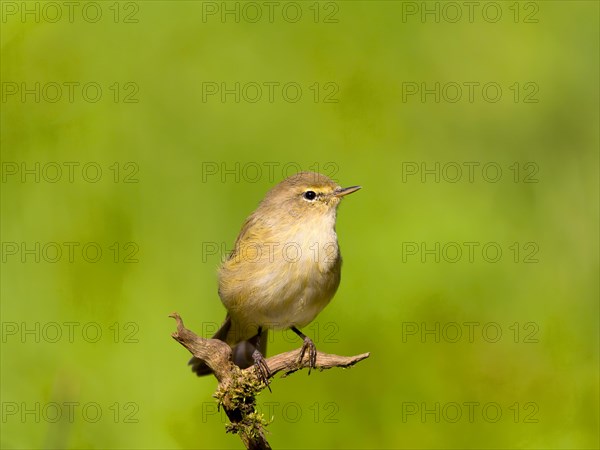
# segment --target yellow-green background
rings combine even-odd
[[[342,284],[333,302],[309,329],[321,350],[350,355],[370,350],[371,358],[351,370],[297,375],[273,382],[273,393],[261,393],[260,402],[278,402],[268,437],[275,448],[598,448],[598,3],[590,1],[538,1],[537,23],[514,22],[510,2],[499,2],[504,17],[495,24],[483,19],[479,2],[472,24],[466,16],[456,23],[413,15],[403,22],[401,1],[338,1],[337,23],[313,23],[313,2],[302,2],[303,19],[291,24],[276,13],[274,23],[202,19],[202,2],[138,1],[137,23],[113,22],[114,2],[101,3],[103,19],[89,24],[76,12],[73,24],[65,17],[57,23],[11,15],[1,22],[1,75],[3,83],[99,82],[105,93],[100,101],[25,102],[14,96],[1,101],[2,163],[96,162],[105,170],[99,183],[62,179],[55,184],[9,177],[2,184],[2,242],[98,242],[107,253],[100,263],[86,263],[77,252],[75,262],[37,263],[6,255],[1,267],[2,321],[32,327],[53,322],[94,322],[103,328],[102,340],[92,345],[76,333],[74,342],[35,342],[33,337],[3,336],[1,361],[2,401],[6,404],[99,403],[104,416],[95,424],[84,420],[78,408],[73,419],[54,422],[9,416],[1,421],[3,448],[241,448],[238,437],[225,434],[221,417],[201,412],[213,406],[214,378],[196,379],[185,365],[189,354],[169,337],[175,323],[166,315],[178,310],[190,328],[200,332],[225,316],[216,291],[216,271],[221,255],[202,256],[203,242],[232,244],[241,224],[289,162],[331,173],[343,185],[361,184],[364,189],[343,202],[337,228],[345,260]],[[304,95],[298,103],[263,99],[256,103],[202,99],[202,82],[259,82],[300,83]],[[477,171],[474,182],[402,181],[403,163],[470,162],[496,162],[505,170],[499,183],[486,182]],[[499,263],[462,259],[456,263],[402,257],[402,242],[472,242],[497,242],[505,250]],[[504,94],[498,103],[484,102],[478,90],[474,102],[420,101],[418,95],[402,102],[402,82],[446,83],[499,82]],[[403,322],[432,326],[454,322],[498,323],[504,332],[498,343],[487,343],[477,332],[474,342],[441,343],[402,335]],[[499,403],[504,414],[496,424],[486,421],[478,408],[472,423],[465,416],[455,424],[429,415],[401,418],[406,401],[443,406],[453,402]],[[203,180],[203,162],[228,165],[256,163],[266,169],[257,180],[217,175]],[[138,244],[137,264],[113,263],[108,248],[113,242]],[[308,87],[316,82],[339,85],[338,103],[313,102]],[[515,263],[508,248],[513,242],[538,244],[537,263]],[[137,84],[137,103],[112,102],[108,87],[116,82]],[[136,163],[138,184],[114,183],[108,165]],[[508,166],[514,163],[538,166],[537,183],[514,183]],[[536,83],[538,103],[514,102],[509,87],[515,83]],[[114,342],[110,326],[116,322],[125,334],[128,322],[137,324],[136,343]],[[534,343],[514,342],[511,324],[538,326]],[[300,346],[278,334],[270,347],[270,354]],[[537,406],[536,423],[524,423],[525,404]],[[285,405],[303,414],[298,422],[281,414]],[[264,163],[279,163],[271,180]],[[517,402],[521,412],[516,424],[511,406]],[[118,424],[109,408],[119,402]],[[123,423],[134,407],[136,423]],[[323,338],[334,329],[336,342]],[[134,10],[121,2],[121,13]]]

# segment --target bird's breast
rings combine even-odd
[[[341,261],[335,230],[332,223],[329,227],[296,227],[284,233],[271,233],[270,238],[259,242],[250,240],[239,243],[234,255],[222,265],[219,275],[219,293],[224,304],[234,320],[277,328],[302,327],[310,323],[329,302],[337,290],[340,281]]]

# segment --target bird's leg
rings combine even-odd
[[[267,386],[270,392],[272,392],[269,383],[269,377],[271,376],[266,360],[262,354],[259,350],[260,346],[260,342],[262,331],[262,327],[258,327],[258,332],[256,336],[250,339],[250,341],[256,348],[251,356],[254,360],[255,368],[258,378]]]
[[[301,363],[307,350],[308,350],[309,366],[309,374],[310,376],[311,369],[316,367],[316,363],[317,353],[316,347],[312,340],[295,327],[291,327],[292,331],[298,335],[303,341],[303,345],[300,352],[299,363]]]

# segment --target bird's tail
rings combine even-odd
[[[233,346],[232,351],[232,358],[234,363],[242,369],[249,367],[254,364],[253,354],[256,349],[264,356],[266,356],[267,344],[267,329],[263,329],[261,333],[250,339],[242,341]],[[192,357],[187,364],[192,366],[192,371],[199,376],[210,375],[212,371],[205,362],[196,357]],[[229,314],[220,328],[212,338],[227,342],[229,333],[232,332],[231,320]]]

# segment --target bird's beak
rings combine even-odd
[[[362,188],[360,187],[362,186],[351,186],[353,187],[341,188],[339,189],[334,192],[334,196],[338,197],[342,197],[357,191]]]

